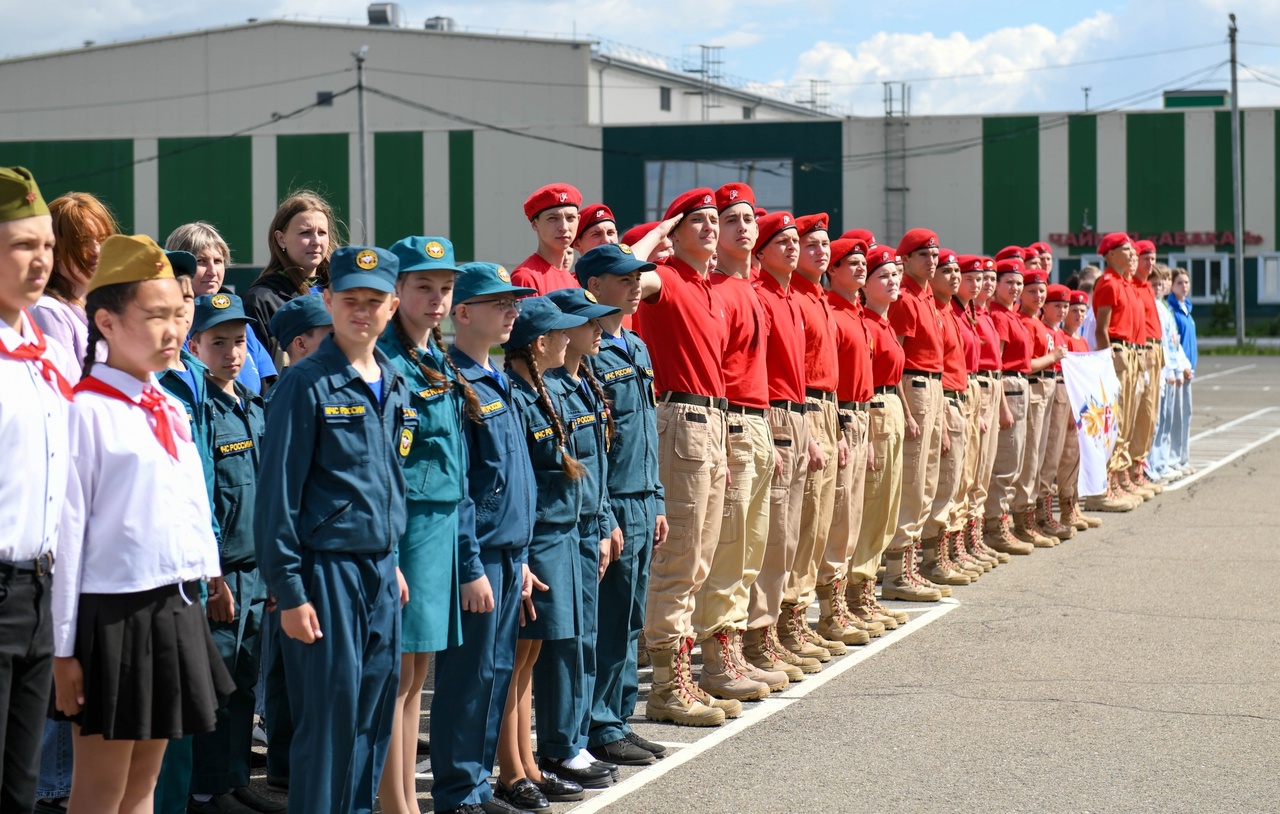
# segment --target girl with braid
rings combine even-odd
[[[398,544],[398,562],[409,588],[409,602],[402,608],[401,669],[391,741],[379,789],[380,808],[388,814],[407,814],[419,811],[415,776],[422,691],[431,654],[460,643],[462,620],[458,572],[458,509],[466,490],[466,462],[463,444],[463,425],[479,419],[479,399],[445,352],[440,325],[450,310],[457,271],[452,244],[445,238],[414,236],[397,241],[390,250],[400,260],[396,291],[401,303],[377,345],[407,381],[419,424],[412,441],[400,444],[408,488],[406,529]]]

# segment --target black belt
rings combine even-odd
[[[952,390],[948,389],[944,389],[944,397],[947,398],[964,402],[967,398],[965,391]]]
[[[904,369],[903,373],[905,377],[923,377],[935,380],[941,380],[942,374],[941,372],[933,372],[910,369]]]
[[[883,401],[870,401],[868,407],[878,409],[883,409],[885,405]]]
[[[34,559],[14,562],[0,561],[0,574],[11,575],[18,573],[34,573],[39,576],[50,574],[54,560],[52,552],[45,552]]]
[[[820,412],[822,408],[820,404],[806,403],[806,412]]]
[[[881,386],[877,386],[873,389],[875,394],[883,394],[892,393],[896,394],[897,390],[896,386],[883,385]]]
[[[766,416],[766,409],[752,407],[741,405],[737,405],[730,403],[726,409],[729,414],[738,414],[746,416],[752,416],[762,418]]]
[[[1030,381],[1040,381],[1044,376],[1044,374],[1040,372],[1033,372],[1026,375],[1026,378]]]
[[[967,377],[969,381],[973,381],[977,380],[979,374],[976,372],[970,372]]]
[[[661,401],[665,403],[680,404],[724,411],[728,408],[728,399],[710,397],[673,391],[668,391],[662,394]]]
[[[810,388],[806,388],[805,394],[806,398],[810,398],[822,401],[836,403],[836,393]]]
[[[1147,349],[1158,347],[1162,340],[1155,339],[1147,339],[1145,345]]]
[[[1142,347],[1142,345],[1116,339],[1111,339],[1110,343],[1113,347],[1118,346],[1130,349],[1138,349]]]
[[[770,402],[771,408],[784,410],[789,412],[802,413],[807,412],[807,405],[802,402],[796,402],[785,400],[775,400]]]
[[[1003,371],[1003,377],[1024,378],[1022,379],[1028,378],[1028,375],[1018,371]]]
[[[845,401],[847,402],[839,402],[838,409],[842,411],[865,412],[868,408],[869,402]]]
[[[1004,373],[1000,370],[980,370],[977,375],[991,378],[999,380]]]

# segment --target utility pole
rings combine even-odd
[[[1083,86],[1082,88],[1084,96],[1084,112],[1088,113],[1089,107],[1089,95],[1091,90],[1091,86]]]
[[[1234,229],[1234,269],[1233,284],[1235,299],[1235,314],[1237,346],[1243,346],[1245,341],[1245,298],[1243,245],[1244,241],[1242,193],[1242,159],[1240,151],[1240,118],[1237,75],[1237,31],[1235,14],[1231,13],[1229,30],[1231,75],[1231,120]]]
[[[369,220],[368,169],[367,133],[364,80],[364,62],[369,49],[367,44],[352,54],[356,61],[357,81],[358,133],[360,205],[360,228],[358,245],[371,245],[371,237],[368,226]]]

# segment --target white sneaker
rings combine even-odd
[[[253,741],[265,746],[268,743],[267,736],[263,728],[256,724],[253,729],[252,736]]]

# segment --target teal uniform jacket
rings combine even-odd
[[[418,425],[418,411],[410,405],[408,386],[384,354],[375,352],[382,375],[380,403],[329,335],[313,354],[298,363],[276,384],[266,409],[266,426],[261,455],[264,465],[259,478],[254,527],[259,567],[281,610],[296,608],[308,601],[302,570],[303,550],[352,554],[392,553],[405,529],[406,481],[401,461],[410,451]]]
[[[213,455],[212,408],[208,398],[208,386],[205,378],[208,368],[186,349],[179,351],[181,359],[190,372],[197,389],[193,394],[188,383],[176,370],[166,369],[157,376],[165,390],[180,400],[186,410],[191,428],[193,440],[199,452],[205,476],[210,505],[214,506],[215,469]],[[216,511],[213,515],[213,529],[215,537],[221,542],[221,532]]]
[[[600,404],[585,379],[577,381],[562,367],[548,373],[546,379],[549,389],[558,389],[561,395],[566,432],[570,434],[575,457],[587,468],[582,480],[583,500],[579,521],[585,536],[595,535],[593,546],[598,546],[598,540],[608,537],[617,524],[609,504],[608,475],[607,405]]]
[[[404,377],[410,393],[410,402],[418,414],[418,428],[404,466],[408,495],[406,531],[398,545],[399,565],[409,588],[409,602],[402,610],[402,652],[436,652],[461,641],[461,604],[459,595],[458,550],[458,507],[466,495],[467,473],[463,433],[469,420],[465,411],[465,398],[450,367],[444,362],[443,351],[430,340],[428,348],[419,352],[420,364],[412,359],[393,327],[389,325],[377,345]],[[443,383],[430,383],[422,369],[424,365],[446,377]]]
[[[259,454],[265,423],[263,400],[248,388],[236,382],[236,399],[218,388],[210,387],[208,400],[211,406],[214,466],[216,481],[214,500],[214,515],[221,529],[220,558],[224,573],[252,568],[256,564],[253,524]]]
[[[589,359],[592,370],[610,402],[616,433],[608,452],[608,493],[613,496],[637,496],[656,494],[658,515],[665,514],[664,492],[658,477],[656,403],[652,362],[646,344],[635,332],[624,328],[620,339],[627,348],[622,350],[607,333],[602,339],[599,354]]]

